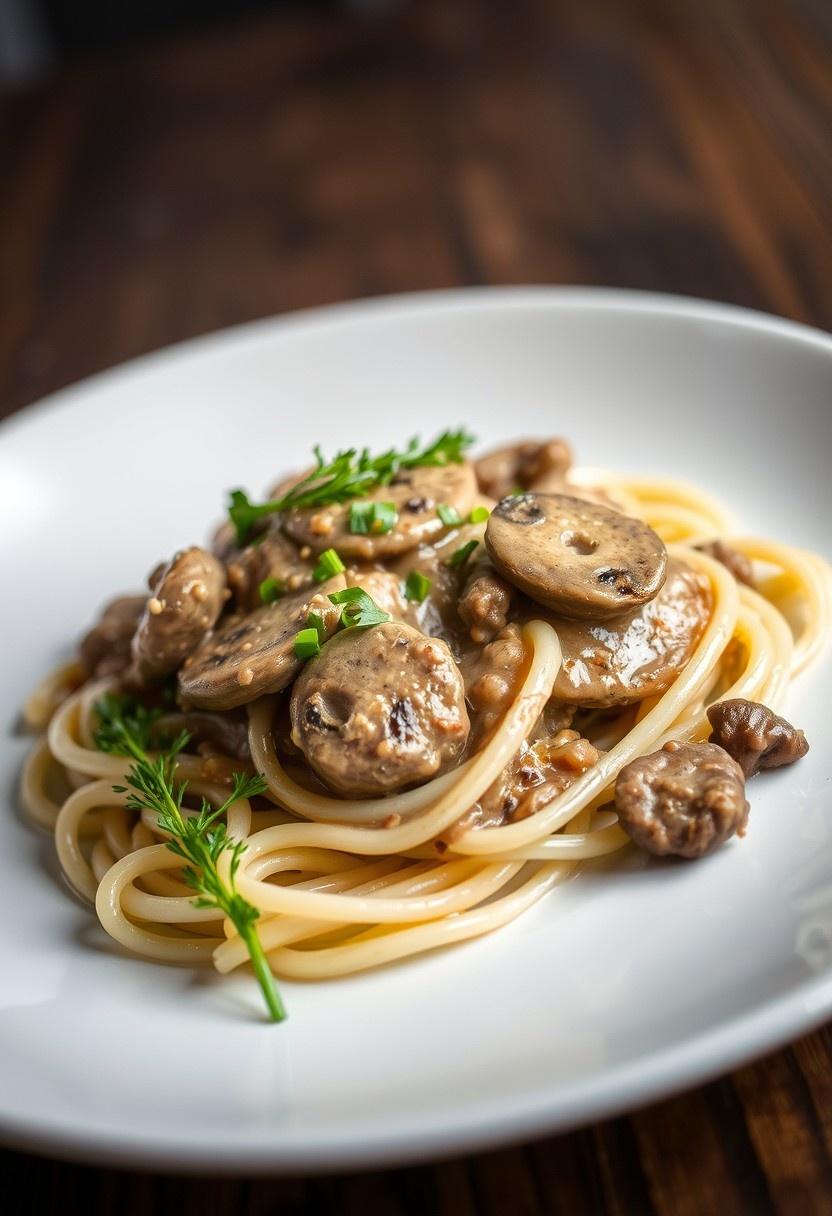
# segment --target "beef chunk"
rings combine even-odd
[[[741,699],[732,699],[712,705],[707,712],[712,729],[710,741],[723,747],[743,769],[746,777],[750,777],[760,770],[788,765],[805,756],[810,748],[803,732],[762,704]]]
[[[669,742],[659,751],[636,759],[622,769],[615,786],[615,803],[621,825],[636,845],[654,854],[698,858],[712,852],[735,833],[744,834],[749,807],[745,797],[745,780],[743,771],[724,749],[713,743],[689,744]]]

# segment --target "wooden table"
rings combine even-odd
[[[386,15],[266,18],[75,67],[0,104],[0,413],[11,411],[56,387],[163,344],[272,312],[393,291],[505,282],[593,283],[665,290],[736,301],[832,329],[832,7],[827,0],[574,0],[570,3],[423,0]],[[244,1214],[338,1212],[484,1214],[581,1213],[827,1213],[832,1210],[832,1037],[826,1029],[731,1077],[632,1115],[522,1148],[396,1172],[308,1181],[187,1181],[114,1173],[4,1154],[5,1196],[19,1179],[34,1212]]]

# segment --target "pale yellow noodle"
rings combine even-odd
[[[275,809],[256,812],[242,799],[228,811],[228,833],[246,844],[237,878],[239,891],[259,909],[258,934],[277,974],[304,980],[348,974],[493,931],[517,916],[585,861],[615,852],[628,842],[609,807],[616,776],[627,762],[673,738],[695,741],[708,737],[707,708],[715,698],[744,697],[781,708],[790,679],[816,659],[827,637],[832,609],[832,574],[824,559],[771,541],[731,536],[731,521],[720,506],[696,488],[669,479],[624,477],[581,468],[573,473],[576,484],[599,485],[658,530],[675,556],[706,574],[713,588],[713,613],[689,662],[667,691],[587,730],[603,753],[600,761],[533,817],[496,827],[466,831],[441,853],[435,843],[480,798],[519,749],[551,694],[561,661],[557,635],[549,624],[535,620],[522,629],[529,665],[521,688],[486,747],[457,769],[411,791],[389,797],[351,801],[306,788],[288,775],[276,752],[272,731],[278,698],[264,698],[249,707],[252,768],[264,774]],[[104,929],[129,951],[174,964],[209,963],[225,973],[248,962],[246,946],[214,909],[198,908],[152,811],[136,815],[112,786],[124,782],[129,761],[96,750],[96,701],[117,685],[111,678],[80,685],[84,675],[76,663],[54,671],[28,699],[24,713],[27,723],[48,733],[33,746],[21,777],[22,802],[33,821],[54,830],[59,862],[72,886],[95,905]],[[235,760],[182,754],[176,776],[216,806],[226,799],[231,772],[249,767]],[[723,567],[691,546],[723,537],[764,570],[755,589],[739,587]],[[73,790],[60,805],[53,796],[61,788]],[[722,660],[732,639],[736,661]],[[794,616],[796,635],[783,612]]]

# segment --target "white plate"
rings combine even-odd
[[[262,1022],[255,983],[148,965],[121,954],[56,880],[50,842],[19,821],[12,787],[28,744],[5,727],[0,758],[7,812],[0,819],[4,923],[0,939],[0,1133],[9,1142],[78,1157],[203,1170],[298,1170],[402,1161],[512,1140],[594,1119],[713,1075],[820,1023],[832,1009],[832,803],[827,668],[804,676],[792,694],[792,715],[807,731],[813,750],[799,767],[754,783],[750,835],[702,864],[641,867],[634,856],[606,871],[580,875],[497,936],[364,976],[316,986],[284,985],[291,1020],[279,1029]],[[29,687],[55,662],[111,592],[136,586],[160,556],[203,537],[232,485],[259,490],[278,472],[305,464],[311,444],[389,443],[464,421],[487,443],[525,433],[568,434],[584,462],[690,478],[729,501],[744,528],[829,553],[832,340],[809,330],[745,311],[662,297],[602,291],[517,289],[449,293],[378,301],[260,323],[163,352],[61,393],[0,428],[3,720],[10,725]]]

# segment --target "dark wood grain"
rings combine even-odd
[[[832,328],[832,6],[825,0],[587,0],[571,3],[425,0],[379,17],[318,16],[263,19],[71,67],[46,84],[0,101],[0,414],[113,363],[195,334],[282,310],[392,291],[517,281],[622,285],[721,298]],[[4,1195],[24,1194],[14,1212],[238,1214],[345,1212],[494,1216],[544,1213],[677,1216],[829,1212],[832,1208],[832,1037],[827,1028],[778,1054],[687,1095],[571,1135],[449,1163],[353,1177],[282,1181],[184,1180],[88,1169],[3,1153]]]

